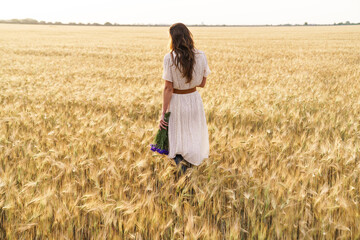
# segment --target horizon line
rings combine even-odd
[[[64,23],[60,21],[47,21],[41,20],[39,21],[35,19],[31,18],[16,19],[10,19],[6,20],[0,19],[0,23],[11,24],[20,24],[55,25],[60,25],[83,26],[109,26],[107,27],[114,26],[170,26],[173,24],[163,23],[158,23],[154,24],[146,23],[148,24],[142,23],[133,23],[123,24],[115,22],[111,23],[112,22],[107,21],[103,24],[95,22],[91,23],[89,22],[85,23],[81,22],[72,22]],[[219,26],[223,27],[227,27],[256,26],[324,26],[347,25],[360,25],[360,22],[357,23],[348,21],[335,23],[331,23],[333,24],[328,23],[324,23],[320,24],[316,23],[309,23],[306,21],[302,24],[297,24],[299,23],[293,24],[288,23],[282,24],[203,24],[205,23],[197,24],[185,24],[188,26],[195,26],[199,27],[203,26],[205,27],[209,26],[210,27],[214,26],[215,27]]]

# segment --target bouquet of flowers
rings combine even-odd
[[[151,148],[152,151],[167,155],[169,154],[169,149],[168,130],[168,126],[166,126],[166,129],[161,128],[158,131],[155,138],[155,142],[154,144],[150,144]],[[168,123],[169,121],[170,112],[166,112],[164,116],[164,121]]]

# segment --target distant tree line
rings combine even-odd
[[[348,21],[347,20],[344,24],[343,22],[338,23],[334,23],[334,25],[359,25],[360,23],[352,23]]]
[[[310,24],[307,22],[306,22],[302,25],[307,26],[322,26],[337,25],[360,25],[360,21],[359,23],[352,23],[349,21],[344,22],[346,23],[340,22],[341,23],[325,24]],[[280,24],[280,26],[301,26],[301,24]]]
[[[30,18],[26,18],[24,19],[16,19],[4,20],[0,20],[0,23],[20,24],[30,24],[49,25],[71,25],[90,26],[124,26],[143,25],[151,25],[149,24],[122,24],[106,22],[104,24],[98,23],[83,23],[79,22],[79,23],[74,22],[64,23],[58,21],[54,22],[46,21],[39,21],[35,19]],[[169,26],[166,24],[156,24],[154,25],[165,26]]]
[[[50,25],[69,25],[90,26],[169,26],[169,24],[122,24],[106,22],[104,24],[98,23],[83,23],[79,22],[79,23],[74,22],[64,23],[58,21],[54,22],[39,21],[35,19],[30,18],[27,18],[23,19],[16,19],[4,20],[0,20],[0,23],[21,24],[29,24]],[[306,22],[303,24],[284,24],[274,25],[270,24],[264,25],[227,25],[223,24],[215,25],[205,25],[204,23],[198,24],[188,25],[191,26],[304,26],[316,26],[327,25],[325,26],[332,25],[360,25],[360,21],[359,23],[352,23],[348,21],[344,22],[342,22],[331,24],[309,24]]]

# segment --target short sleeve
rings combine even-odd
[[[206,77],[211,73],[210,69],[208,65],[207,59],[205,53],[204,56],[204,75],[202,76]]]
[[[162,77],[163,79],[168,81],[173,82],[171,73],[170,64],[170,60],[168,56],[169,55],[165,55],[163,63],[163,73]]]

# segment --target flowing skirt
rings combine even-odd
[[[209,157],[209,139],[208,130],[205,113],[202,100],[199,91],[186,94],[179,94],[173,93],[172,96],[169,107],[170,114],[168,126],[169,150],[168,158],[174,158],[177,154],[181,154],[186,161],[196,166],[200,165],[204,159]]]

